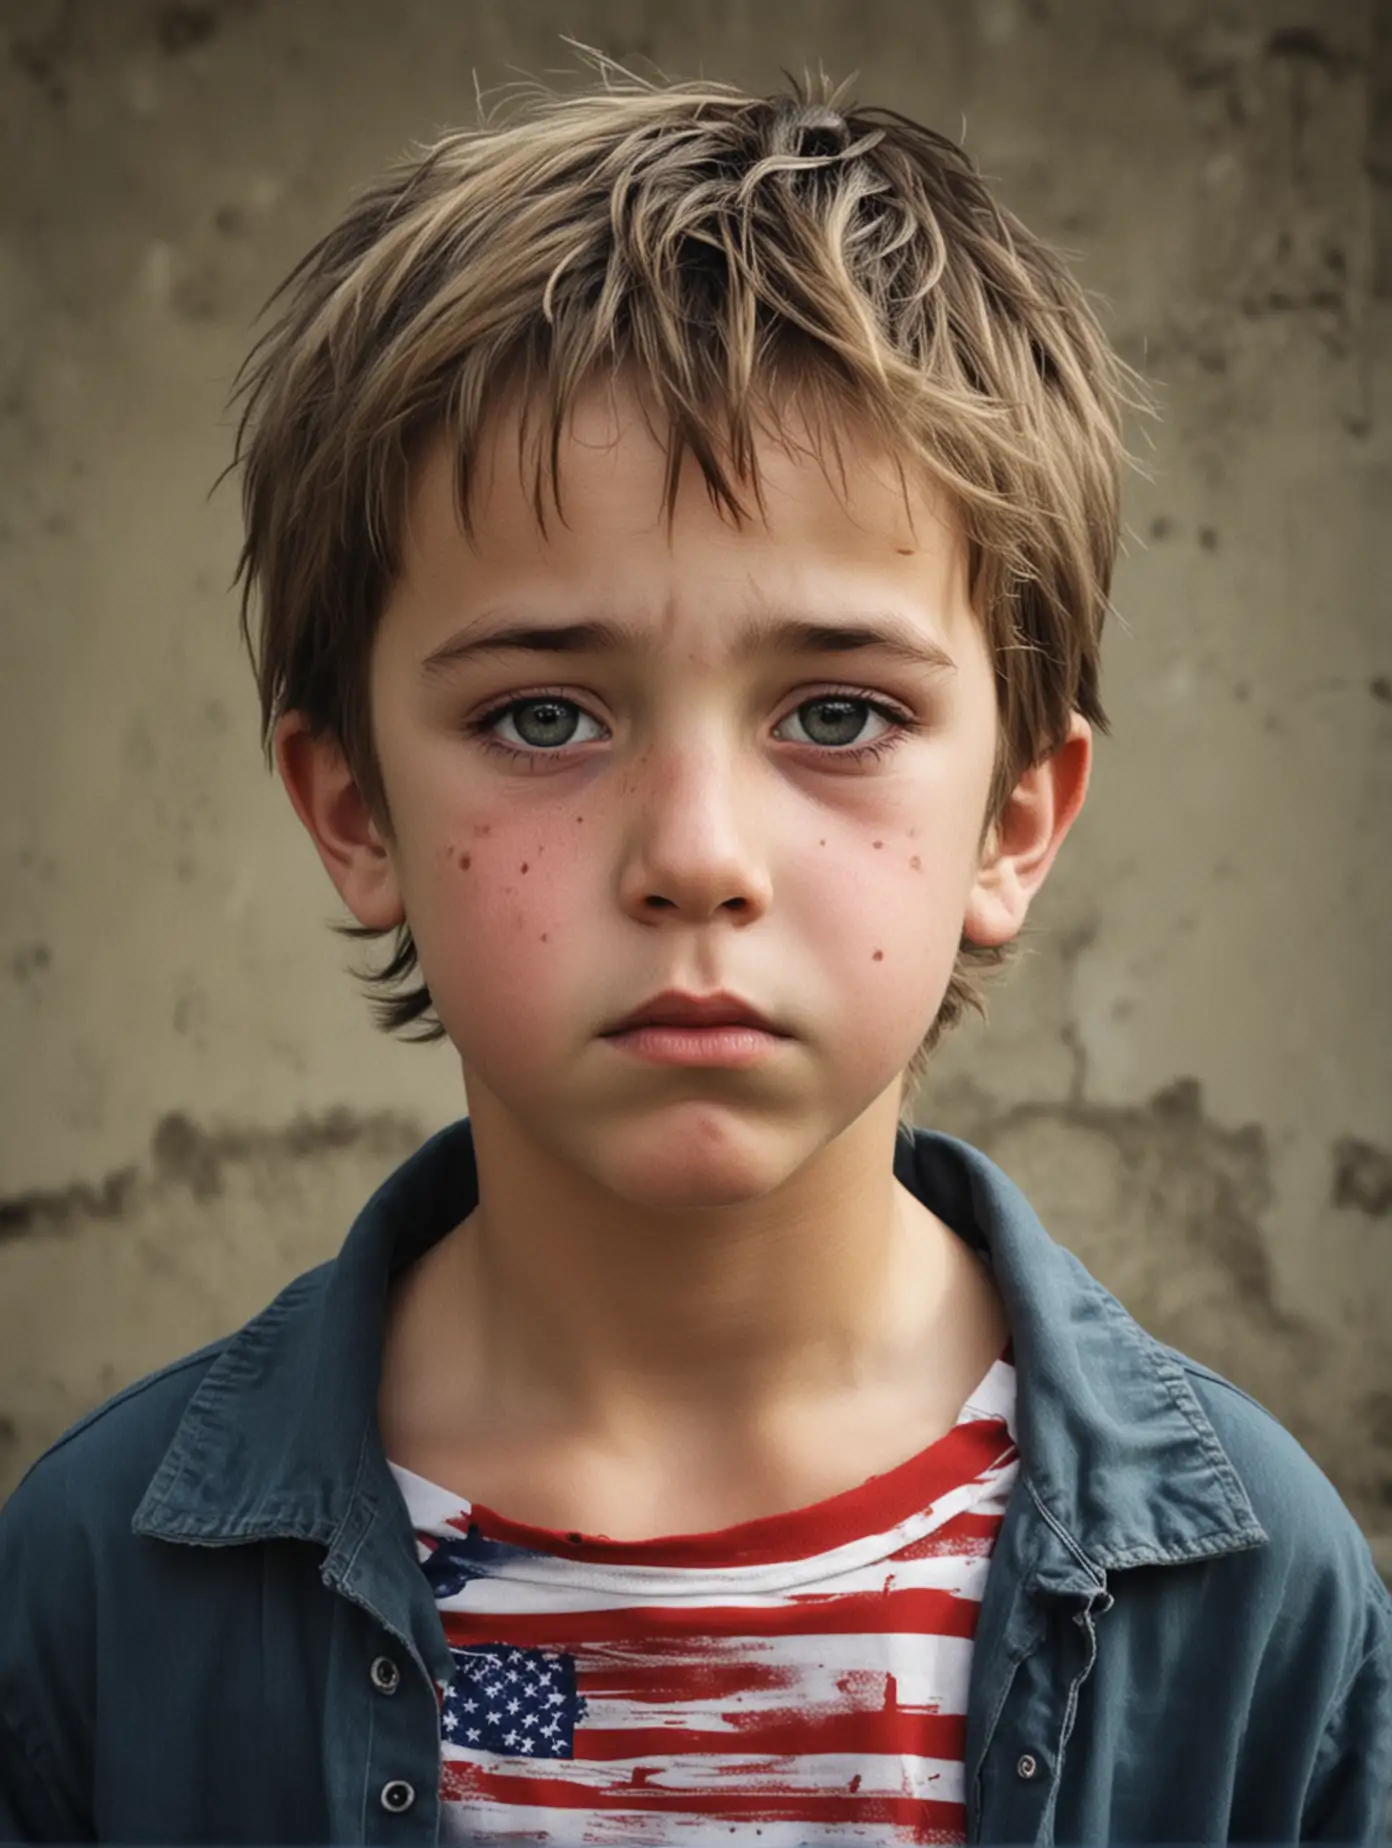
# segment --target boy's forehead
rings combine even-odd
[[[593,389],[580,395],[561,429],[554,482],[547,462],[538,474],[537,441],[549,442],[546,419],[512,401],[488,418],[471,463],[468,522],[457,493],[455,438],[441,430],[417,457],[401,554],[403,575],[425,585],[443,577],[487,595],[488,581],[513,576],[616,589],[626,579],[697,569],[712,587],[722,580],[745,583],[756,601],[763,586],[782,600],[816,578],[881,576],[934,583],[938,596],[956,593],[965,562],[960,530],[940,494],[895,465],[895,460],[854,427],[837,432],[838,457],[825,456],[798,423],[755,440],[762,510],[749,482],[735,483],[746,512],[740,522],[712,496],[694,455],[685,452],[669,524],[666,511],[667,439],[631,392]]]

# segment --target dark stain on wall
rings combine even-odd
[[[1340,75],[1358,67],[1359,60],[1350,53],[1338,50],[1324,33],[1309,27],[1292,26],[1273,31],[1266,40],[1265,50],[1269,57],[1320,66],[1332,75]]]
[[[227,1164],[268,1157],[276,1161],[297,1161],[348,1148],[364,1148],[375,1154],[403,1154],[419,1145],[424,1136],[419,1125],[391,1111],[365,1114],[340,1106],[317,1116],[301,1115],[280,1129],[242,1128],[201,1129],[180,1111],[163,1117],[151,1141],[155,1169],[165,1178],[182,1182],[199,1198],[210,1198],[222,1191],[222,1171]]]
[[[64,109],[69,101],[69,88],[64,72],[64,66],[70,54],[72,33],[72,8],[68,6],[61,9],[53,23],[45,29],[23,34],[16,33],[10,38],[8,49],[9,61],[28,78],[55,109]]]
[[[1031,1124],[1080,1129],[1105,1139],[1114,1148],[1127,1183],[1126,1218],[1151,1216],[1164,1227],[1165,1261],[1173,1266],[1180,1260],[1173,1241],[1176,1230],[1225,1276],[1248,1314],[1257,1314],[1271,1327],[1292,1335],[1304,1328],[1278,1306],[1261,1218],[1271,1203],[1270,1153],[1264,1129],[1255,1123],[1228,1130],[1206,1116],[1201,1083],[1185,1075],[1160,1090],[1144,1106],[1111,1106],[1076,1098],[1066,1104],[1020,1104],[977,1126],[976,1137],[987,1151],[1010,1140],[1014,1131]],[[1058,1227],[1053,1235],[1068,1243],[1068,1227]],[[1131,1301],[1132,1312],[1144,1315],[1144,1304]]]
[[[127,1208],[138,1177],[138,1169],[133,1166],[113,1171],[96,1184],[78,1181],[61,1190],[32,1190],[0,1200],[0,1241],[32,1232],[69,1230],[86,1219],[118,1219]]]
[[[21,982],[26,982],[34,975],[44,971],[51,965],[51,950],[45,942],[21,944],[10,957],[10,969],[15,978]]]
[[[1392,299],[1392,7],[1381,3],[1372,7],[1371,51],[1366,110],[1366,136],[1364,166],[1370,185],[1370,215],[1373,251],[1372,293],[1377,300]]]
[[[96,1183],[77,1181],[59,1190],[32,1190],[0,1200],[0,1240],[31,1234],[68,1234],[90,1219],[118,1220],[131,1208],[137,1190],[152,1183],[173,1182],[187,1188],[200,1201],[221,1194],[226,1164],[257,1159],[283,1163],[302,1160],[338,1150],[358,1147],[376,1155],[404,1157],[423,1141],[423,1132],[417,1123],[391,1112],[363,1113],[339,1106],[317,1116],[302,1115],[281,1128],[199,1128],[185,1113],[173,1112],[161,1119],[153,1135],[148,1169],[133,1165],[115,1170]]]
[[[176,57],[199,45],[206,43],[216,35],[219,22],[212,5],[193,4],[191,0],[173,0],[161,8],[156,18],[156,41],[166,56]]]
[[[1352,1137],[1344,1137],[1333,1143],[1333,1166],[1332,1203],[1338,1207],[1351,1207],[1373,1217],[1384,1217],[1392,1212],[1392,1152],[1371,1143]]]

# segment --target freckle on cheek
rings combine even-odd
[[[873,954],[873,960],[878,961],[883,960],[884,951],[880,950],[876,950]]]
[[[540,941],[544,943],[549,942],[549,933],[542,933]]]
[[[520,872],[525,875],[529,870],[529,863],[521,863]]]
[[[476,837],[491,835],[491,824],[474,824],[474,833]]]
[[[459,859],[459,865],[462,870],[469,870],[472,864],[471,855],[466,852],[461,852]]]
[[[879,849],[883,848],[884,844],[883,840],[877,840],[873,842],[874,849]]]
[[[921,860],[918,856],[912,856],[910,862],[912,868],[916,871],[922,871]]]

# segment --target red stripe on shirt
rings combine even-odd
[[[706,1787],[685,1791],[658,1788],[642,1780],[642,1766],[610,1790],[536,1774],[498,1774],[468,1759],[451,1760],[442,1768],[441,1795],[446,1801],[467,1801],[480,1798],[506,1804],[529,1804],[543,1809],[688,1813],[698,1816],[704,1832],[722,1820],[765,1822],[787,1821],[842,1825],[889,1822],[911,1832],[906,1839],[916,1842],[961,1840],[964,1809],[962,1803],[884,1794],[827,1791],[743,1792]],[[654,1764],[652,1774],[664,1768]]]
[[[738,1607],[695,1603],[669,1607],[629,1605],[598,1611],[558,1610],[536,1613],[440,1610],[446,1636],[456,1648],[486,1643],[574,1650],[582,1645],[641,1642],[649,1655],[659,1653],[664,1645],[686,1644],[691,1638],[896,1633],[966,1638],[974,1636],[979,1609],[977,1600],[932,1588],[902,1588],[853,1594],[785,1594],[779,1603]]]
[[[943,1760],[963,1759],[965,1748],[965,1715],[943,1714],[905,1708],[847,1711],[838,1709],[820,1714],[799,1708],[729,1714],[730,1730],[704,1730],[694,1727],[592,1727],[582,1723],[574,1734],[574,1759],[584,1761],[699,1754],[719,1758],[748,1754],[782,1757],[821,1753],[882,1755],[905,1754]],[[593,1692],[587,1676],[584,1692]]]

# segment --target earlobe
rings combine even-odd
[[[963,936],[983,947],[997,947],[1013,939],[1023,926],[1032,899],[1041,886],[1068,831],[1083,805],[1091,769],[1092,729],[1081,715],[1074,713],[1067,738],[1050,756],[1027,770],[1019,780],[988,842],[969,896],[963,924]]]
[[[337,891],[359,924],[375,929],[391,929],[405,920],[394,862],[340,748],[331,738],[313,736],[303,713],[291,712],[284,715],[275,729],[274,750],[277,767],[295,812],[309,834]]]

